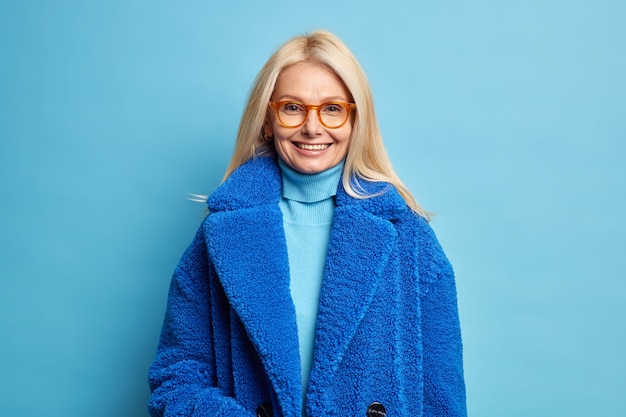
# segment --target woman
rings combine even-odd
[[[375,115],[371,92],[363,71],[345,44],[328,32],[317,31],[308,36],[293,38],[274,53],[257,76],[240,126],[235,152],[222,184],[208,199],[209,213],[173,275],[159,348],[150,372],[150,411],[153,416],[295,417],[301,416],[462,416],[466,415],[461,343],[453,272],[428,223],[426,214],[396,176],[385,153]]]

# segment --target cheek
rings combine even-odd
[[[343,131],[338,135],[337,136],[337,140],[343,143],[343,144],[348,145],[351,139],[352,129],[353,128],[349,127]]]
[[[273,126],[273,131],[274,139],[276,142],[289,140],[294,133],[285,129],[285,128],[279,125],[275,124]]]
[[[290,138],[292,137],[286,133],[288,132],[281,131],[280,126],[278,129],[274,128],[273,137],[274,147],[283,158],[292,146]]]

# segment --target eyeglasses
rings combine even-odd
[[[290,128],[296,128],[302,126],[305,122],[311,110],[316,110],[319,121],[324,127],[334,129],[339,128],[345,124],[349,117],[350,113],[356,106],[356,104],[336,101],[324,103],[319,105],[309,105],[295,101],[282,101],[278,102],[269,102],[269,106],[274,109],[279,122],[283,127]]]

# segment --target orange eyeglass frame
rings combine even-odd
[[[350,113],[356,108],[356,104],[338,101],[327,102],[317,105],[309,105],[301,102],[291,100],[276,102],[269,101],[269,107],[273,108],[276,114],[278,122],[285,128],[296,128],[302,126],[306,121],[311,110],[315,110],[319,121],[324,127],[331,129],[336,129],[342,127],[347,122],[350,117]],[[281,120],[279,113],[279,108],[283,105],[288,103],[299,104],[307,109],[305,117],[301,123],[293,126],[287,125]],[[338,126],[329,126],[323,122],[322,117],[320,112],[320,108],[326,105],[330,105],[331,104],[339,105],[347,109],[347,115],[345,120]]]

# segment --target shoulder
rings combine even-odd
[[[375,216],[391,221],[398,220],[414,213],[408,206],[400,194],[393,185],[386,182],[375,182],[362,179],[352,179],[352,188],[359,196],[351,195],[340,182],[336,197],[337,207],[352,210],[362,210],[370,213]]]
[[[251,159],[237,168],[208,198],[207,203],[210,212],[228,211],[269,204],[277,204],[280,198],[281,180],[280,170],[274,156],[258,156]]]
[[[417,258],[420,280],[423,282],[434,282],[438,281],[444,276],[448,276],[452,277],[454,274],[451,264],[444,251],[431,225],[425,220],[419,216],[415,223],[416,233]]]

